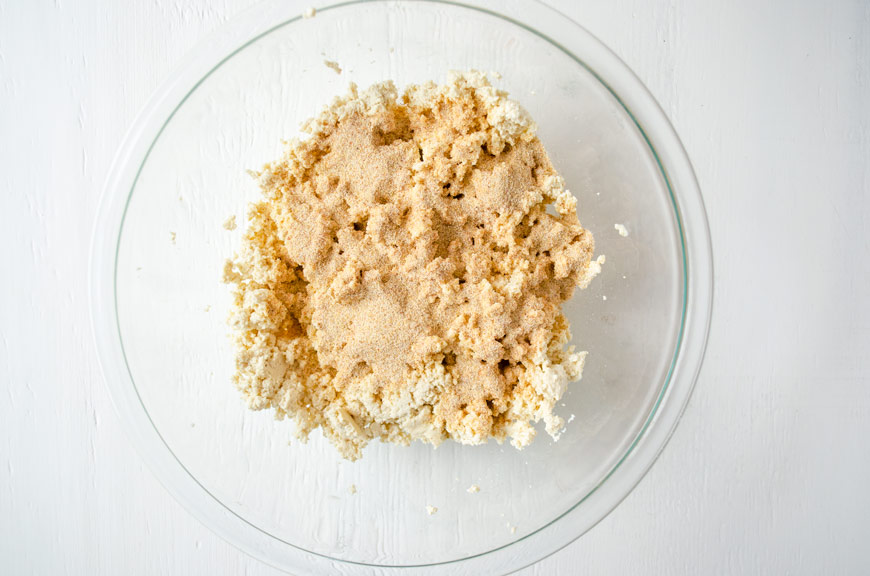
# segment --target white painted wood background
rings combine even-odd
[[[870,3],[861,0],[741,1],[549,0],[612,47],[648,85],[675,124],[697,169],[710,217],[716,265],[716,301],[707,357],[693,398],[672,441],[649,475],[618,509],[582,539],[521,574],[870,574],[870,283]],[[86,278],[89,239],[100,189],[114,153],[133,118],[177,61],[205,34],[251,4],[253,0],[125,2],[0,0],[0,437],[0,574],[274,574],[278,572],[232,548],[187,514],[145,468],[123,432],[102,383],[90,334]]]

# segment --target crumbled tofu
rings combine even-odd
[[[560,305],[599,273],[605,257],[593,259],[594,239],[578,222],[576,201],[554,169],[527,113],[478,72],[453,73],[445,85],[430,83],[408,87],[401,95],[390,81],[360,91],[356,86],[303,126],[308,138],[291,141],[282,157],[256,174],[265,197],[251,208],[240,252],[224,266],[224,281],[234,285],[230,324],[236,335],[236,384],[252,410],[273,409],[278,417],[294,419],[301,440],[318,427],[346,458],[357,459],[371,439],[404,444],[417,440],[436,445],[449,438],[464,444],[481,444],[493,439],[522,449],[535,439],[535,423],[544,421],[546,432],[556,439],[565,423],[554,411],[568,385],[581,377],[585,354],[568,345],[569,327]]]

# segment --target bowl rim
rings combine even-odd
[[[659,104],[625,63],[593,35],[559,11],[536,0],[531,10],[527,4],[494,0],[416,0],[402,4],[436,4],[469,9],[499,18],[541,37],[590,72],[626,110],[652,152],[671,196],[683,254],[683,289],[681,325],[668,375],[644,424],[622,457],[585,497],[540,528],[509,543],[474,555],[427,564],[385,565],[335,558],[283,541],[234,512],[197,480],[173,453],[145,408],[127,364],[118,318],[116,294],[117,254],[127,208],[141,171],[160,135],[187,98],[221,65],[254,42],[276,30],[303,18],[304,0],[275,0],[246,10],[199,43],[154,94],[130,128],[113,161],[101,197],[90,246],[89,285],[92,330],[102,372],[113,403],[128,436],[160,482],[199,521],[239,549],[279,569],[301,571],[341,569],[361,574],[407,572],[435,574],[446,568],[469,570],[473,574],[511,572],[535,563],[573,542],[607,516],[640,482],[668,442],[688,402],[703,361],[712,314],[713,292],[713,261],[709,227],[700,188],[683,145]],[[401,4],[393,0],[350,0],[316,8],[319,13],[361,4]],[[577,514],[582,503],[585,515]]]

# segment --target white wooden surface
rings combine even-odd
[[[870,239],[870,3],[861,0],[736,2],[550,0],[615,50],[651,89],[673,121],[692,158],[708,204],[716,261],[716,302],[707,358],[692,401],[671,443],[645,480],[614,513],[579,541],[521,574],[870,574],[870,526]],[[185,512],[144,467],[124,435],[101,380],[90,335],[86,277],[89,238],[99,192],[114,153],[132,119],[175,63],[206,33],[251,4],[253,0],[128,2],[0,0],[0,501],[0,574],[277,574],[219,539]]]

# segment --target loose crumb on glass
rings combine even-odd
[[[350,494],[356,494],[357,492],[357,488],[355,484],[351,484],[348,490]]]
[[[308,19],[315,17],[317,12],[316,8],[312,6],[308,6],[303,12],[303,18]]]
[[[480,487],[476,484],[472,484],[467,490],[468,493],[477,493],[480,491]]]
[[[627,229],[623,224],[618,223],[614,224],[614,228],[618,233],[621,237],[626,237],[630,234],[629,233]]]
[[[170,241],[173,243],[171,244],[176,244],[176,234],[174,231],[170,231]]]
[[[430,505],[426,505],[426,510],[429,515],[431,515],[435,514],[438,510],[438,508]]]
[[[324,60],[324,65],[336,72],[337,74],[341,74],[342,73],[342,69],[339,64],[335,61],[329,60]]]
[[[236,217],[234,214],[225,220],[223,224],[223,228],[229,231],[235,230],[237,226]]]

